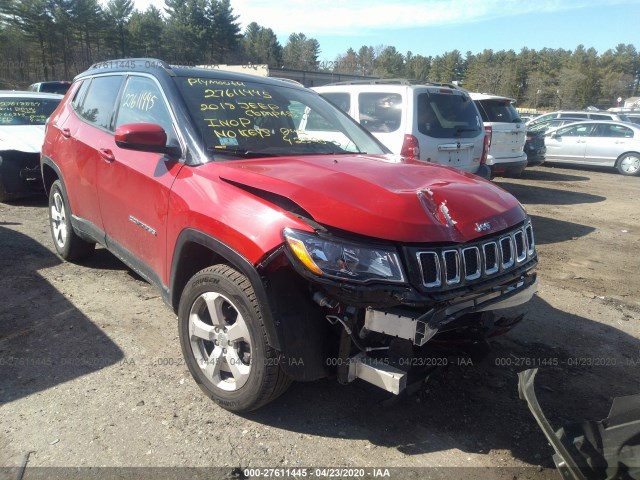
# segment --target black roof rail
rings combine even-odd
[[[331,83],[326,85],[400,85],[404,86],[417,85],[425,85],[446,87],[458,90],[462,90],[460,87],[452,83],[444,83],[411,79],[399,78],[386,78],[384,79],[358,80],[351,80]]]

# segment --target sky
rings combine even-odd
[[[475,54],[487,49],[496,51],[513,49],[517,54],[524,47],[537,50],[544,48],[574,50],[579,45],[594,49],[600,54],[621,44],[631,44],[640,50],[640,0],[357,0],[325,1],[293,0],[231,0],[231,5],[243,30],[251,21],[272,29],[283,47],[291,33],[302,33],[319,41],[321,53],[318,60],[333,61],[350,47],[357,51],[362,46],[394,46],[402,55],[410,51],[415,55],[434,56],[459,49],[463,56],[469,51]],[[164,0],[133,0],[137,8],[143,10],[152,3],[163,11]]]

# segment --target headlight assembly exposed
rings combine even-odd
[[[403,283],[405,280],[397,251],[393,247],[364,245],[341,239],[323,238],[315,234],[288,229],[284,229],[283,235],[291,252],[301,264],[316,275],[360,283],[373,282],[381,282]]]

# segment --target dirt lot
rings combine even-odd
[[[223,467],[223,475],[243,478],[233,467],[432,467],[429,472],[456,479],[468,470],[447,467],[510,467],[489,470],[494,478],[557,478],[551,462],[552,451],[517,392],[517,371],[540,365],[536,384],[540,403],[555,427],[576,420],[605,418],[613,397],[640,392],[640,208],[640,178],[626,178],[612,172],[543,167],[529,169],[522,178],[496,180],[524,204],[533,220],[538,245],[540,292],[523,310],[527,319],[509,334],[494,341],[492,354],[482,362],[449,366],[433,375],[424,392],[384,404],[388,396],[364,384],[341,386],[332,380],[294,385],[282,398],[254,414],[238,416],[217,407],[200,392],[181,359],[175,315],[162,302],[158,293],[102,248],[81,265],[63,263],[53,254],[45,199],[32,199],[0,206],[0,466],[18,467],[29,451],[28,467],[168,466]],[[15,471],[1,470],[2,477],[15,478]],[[38,471],[27,469],[24,479],[34,478]]]

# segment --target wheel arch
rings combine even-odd
[[[52,160],[47,157],[43,156],[41,162],[41,169],[44,187],[47,195],[49,194],[52,185],[56,180],[60,180],[66,192],[65,183],[60,170],[57,166]]]
[[[627,151],[619,155],[616,160],[615,165],[617,167],[622,159],[626,156],[629,155],[634,155],[638,157],[640,157],[640,152],[634,151],[630,150],[632,151]]]
[[[169,303],[174,312],[178,312],[180,298],[187,283],[192,276],[199,271],[214,264],[224,263],[236,269],[248,278],[252,285],[262,312],[264,325],[266,331],[268,345],[279,351],[281,347],[266,289],[261,276],[254,266],[242,255],[209,234],[188,227],[181,232],[176,242],[171,265],[170,280]]]

